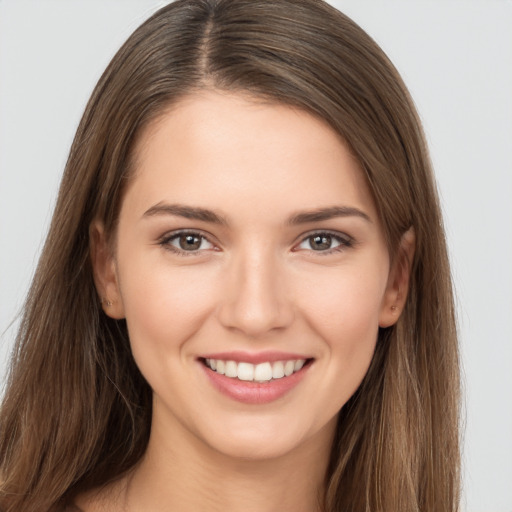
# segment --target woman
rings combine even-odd
[[[420,124],[402,79],[379,48],[358,26],[321,1],[179,0],[156,13],[131,36],[112,61],[94,91],[76,135],[65,172],[53,221],[28,300],[1,414],[0,461],[1,511],[78,510],[84,511],[253,510],[452,511],[458,507],[458,359],[450,278],[438,201]]]

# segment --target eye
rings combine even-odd
[[[352,246],[353,242],[348,236],[343,236],[340,234],[336,234],[328,232],[318,232],[310,235],[303,239],[301,243],[296,247],[299,249],[325,253],[329,253],[339,251]]]
[[[206,237],[199,233],[188,231],[183,231],[173,234],[167,235],[160,240],[160,245],[167,249],[180,254],[189,253],[186,255],[197,253],[206,250],[211,250],[215,248],[214,244],[209,241]]]

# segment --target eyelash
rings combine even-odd
[[[297,247],[316,236],[326,236],[339,243],[339,245],[326,250],[305,249],[311,252],[319,255],[324,256],[343,251],[354,246],[354,239],[346,235],[342,235],[339,233],[326,230],[311,232],[302,237],[299,243],[292,249],[293,253],[298,251]],[[204,240],[215,246],[209,239],[209,237],[197,231],[183,230],[164,235],[157,243],[163,248],[181,256],[198,256],[206,249],[200,250],[201,249],[188,251],[180,249],[172,245],[171,242],[184,235],[192,236],[201,239],[201,246]]]
[[[201,245],[205,240],[211,244],[216,245],[208,239],[210,238],[200,232],[191,230],[182,230],[180,231],[175,231],[171,233],[165,235],[157,242],[166,250],[168,250],[180,256],[196,256],[200,255],[204,251],[200,250],[186,251],[172,245],[171,244],[172,241],[179,239],[180,236],[186,235],[196,237],[201,239]]]
[[[295,247],[299,246],[305,242],[312,239],[317,236],[326,236],[339,243],[339,245],[326,250],[322,250],[316,251],[313,249],[306,249],[313,253],[315,253],[321,256],[326,256],[330,255],[334,253],[341,252],[354,246],[354,239],[345,234],[341,234],[338,232],[334,232],[327,230],[320,230],[318,231],[311,232],[302,237],[300,243]],[[293,248],[294,252],[297,250]]]

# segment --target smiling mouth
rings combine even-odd
[[[299,371],[305,366],[310,364],[313,359],[298,359],[269,362],[263,362],[258,364],[254,364],[247,362],[237,362],[232,360],[212,359],[207,358],[202,360],[203,364],[211,370],[221,375],[231,378],[246,382],[267,383],[290,376]]]

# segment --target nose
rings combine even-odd
[[[234,258],[232,262],[222,290],[222,298],[218,312],[219,321],[225,327],[231,330],[237,330],[249,337],[254,338],[261,337],[273,331],[284,329],[292,323],[294,315],[293,302],[287,291],[285,284],[284,270],[274,255],[258,251],[258,253],[247,254]]]

